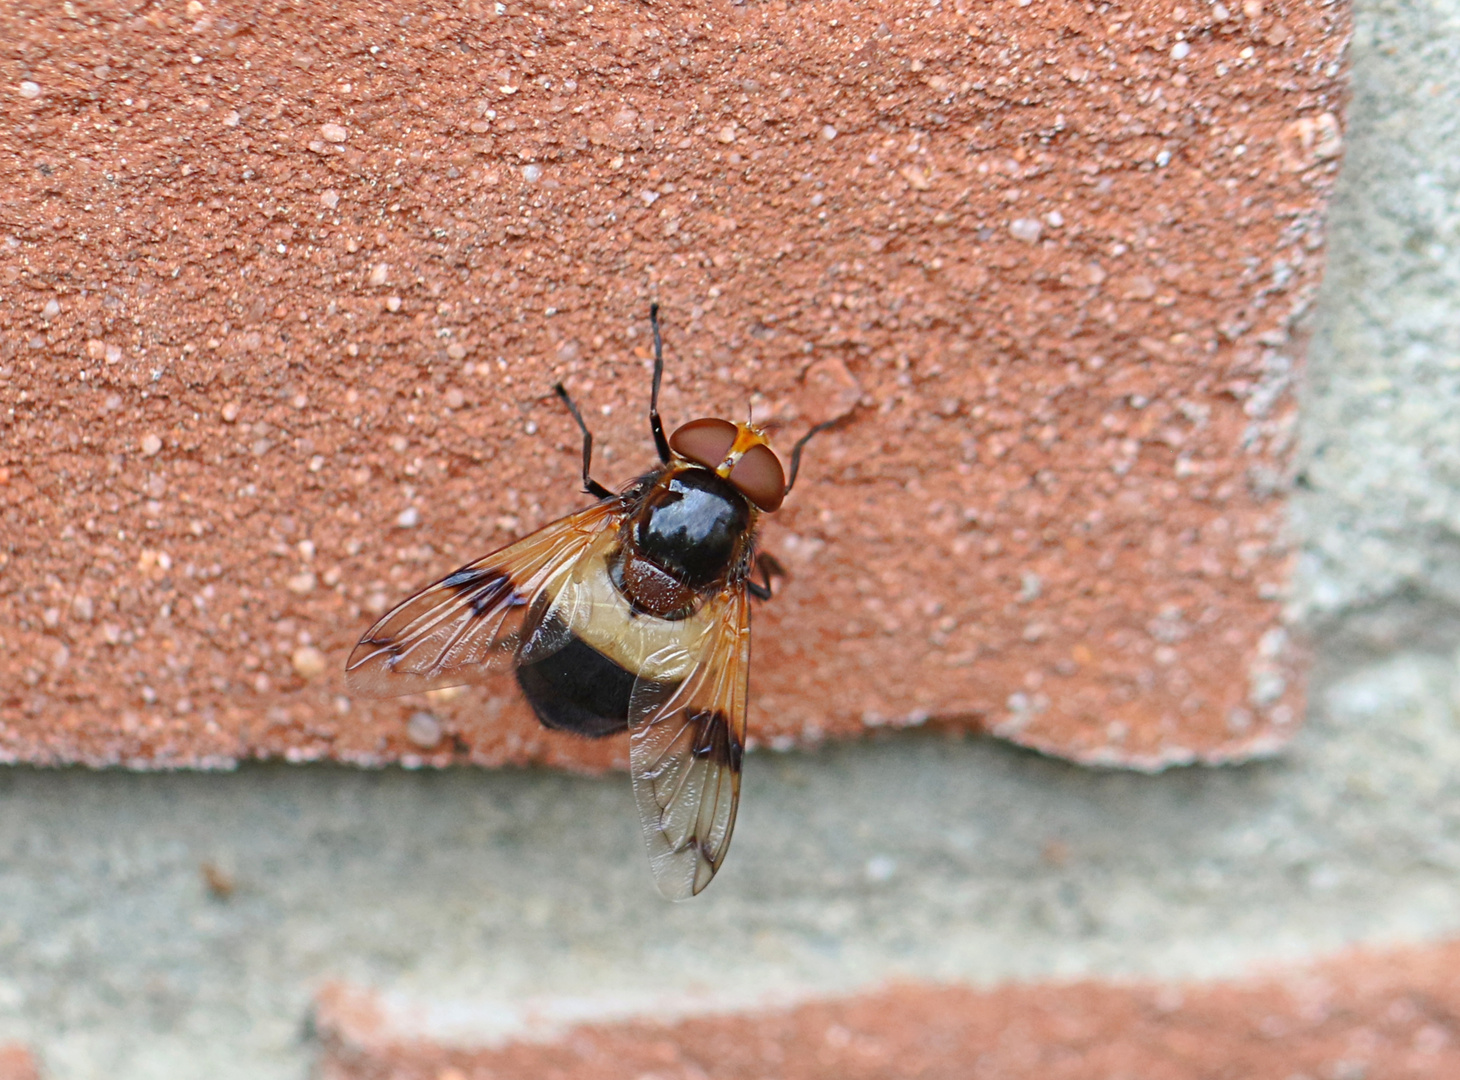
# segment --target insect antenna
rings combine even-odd
[[[593,440],[592,435],[578,409],[561,382],[554,385],[555,391],[562,400],[579,427],[583,436],[582,467],[582,477],[585,491],[600,499],[613,497],[614,493],[590,477]]]
[[[793,446],[789,475],[785,486],[784,493],[789,494],[797,478],[803,450],[812,437],[837,425],[844,417],[838,417],[820,423],[814,426],[801,437]]]
[[[661,463],[667,464],[670,460],[670,450],[658,409],[658,399],[664,366],[661,334],[658,314],[659,304],[651,303],[650,316],[654,346],[654,367],[652,385],[650,412],[650,424],[656,447]]]

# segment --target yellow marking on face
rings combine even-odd
[[[723,479],[728,479],[730,473],[747,451],[757,445],[769,445],[763,432],[749,425],[736,423],[736,437],[725,457],[714,469],[715,473]]]

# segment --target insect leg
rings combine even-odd
[[[785,577],[786,573],[782,565],[772,556],[764,552],[755,554],[754,569],[759,571],[762,576],[762,582],[747,580],[747,588],[751,595],[762,600],[770,600],[773,595],[771,583],[772,576]]]
[[[558,383],[554,388],[556,392],[563,401],[580,428],[583,436],[583,451],[582,474],[585,492],[601,499],[613,497],[614,493],[590,477],[593,438],[578,409],[562,384]]]
[[[657,451],[662,463],[668,464],[670,460],[670,451],[658,409],[658,398],[663,372],[662,338],[658,318],[658,303],[652,303],[650,310],[650,318],[653,335],[655,364],[653,374],[650,413],[650,423]]]

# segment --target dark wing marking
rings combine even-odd
[[[729,589],[710,602],[718,607],[693,657],[666,655],[686,650],[678,644],[654,659],[657,666],[671,669],[678,662],[696,661],[682,682],[664,682],[640,678],[630,699],[629,716],[631,736],[630,763],[635,796],[657,886],[666,898],[684,901],[703,890],[719,868],[729,847],[737,808],[745,733],[750,642],[749,605],[743,584]]]
[[[377,622],[356,645],[346,665],[346,689],[362,696],[389,697],[471,682],[514,661],[528,639],[536,655],[544,655],[553,648],[538,632],[545,612],[577,562],[621,515],[622,503],[615,498],[552,523],[522,539],[456,571],[401,603]]]

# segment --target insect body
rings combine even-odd
[[[594,738],[628,730],[633,785],[657,886],[670,899],[686,899],[706,887],[725,857],[735,820],[745,735],[749,649],[749,595],[768,600],[773,561],[754,552],[759,514],[777,510],[794,482],[805,442],[829,423],[813,427],[793,448],[789,479],[760,429],[718,418],[694,419],[666,438],[656,404],[664,366],[656,306],[650,309],[656,353],[649,420],[661,464],[616,494],[590,478],[592,436],[563,387],[556,388],[583,433],[583,482],[599,501],[443,578],[390,611],[363,636],[346,663],[346,685],[355,694],[392,696],[476,681],[489,672],[511,666],[527,700],[544,726]]]

